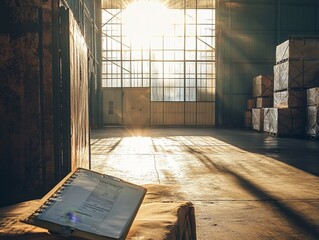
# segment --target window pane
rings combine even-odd
[[[215,30],[214,9],[202,9],[169,9],[170,15],[174,22],[166,29],[164,35],[153,36],[148,39],[144,39],[139,42],[132,42],[122,23],[122,14],[120,9],[113,9],[103,10],[102,14],[103,18],[102,35],[102,87],[151,87],[151,101],[215,101],[215,79],[216,75],[215,70]]]

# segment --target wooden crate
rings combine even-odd
[[[293,59],[297,60],[304,59],[318,59],[319,53],[319,39],[314,38],[312,39],[298,39],[294,38],[296,39],[290,39],[276,46],[276,63],[279,63],[284,61],[288,59]]]
[[[264,111],[263,109],[259,109],[255,108],[253,109],[252,110],[252,129],[262,132],[263,131],[264,121],[263,122],[264,116]]]
[[[289,108],[285,109],[273,108],[269,108],[269,121],[270,119],[269,128],[269,133],[271,133],[278,136],[301,136],[305,135],[305,127],[306,113],[304,108]]]
[[[256,108],[256,98],[250,98],[248,99],[247,100],[247,110],[252,110],[250,109]]]
[[[285,62],[276,64],[274,67],[274,91],[278,91],[285,90],[291,88],[309,88],[319,86],[319,80],[318,76],[319,70],[319,61],[290,60]]]
[[[319,136],[319,107],[314,105],[315,106],[307,106],[307,117],[306,128],[306,132],[307,136],[311,136],[315,138],[318,138]]]
[[[313,88],[307,89],[307,105],[310,106],[316,105],[319,106],[319,87],[315,88]]]
[[[252,83],[252,96],[255,97],[263,97],[272,96],[273,92],[273,76],[268,76],[261,75],[254,77]]]
[[[273,107],[273,97],[257,97],[256,100],[256,108],[262,108]]]
[[[246,128],[251,128],[252,126],[252,110],[246,110],[244,114],[245,118],[244,116],[245,123],[244,123]]]
[[[306,90],[297,90],[289,89],[291,90],[287,90],[276,92],[274,94],[274,99],[273,97],[274,102],[273,106],[276,108],[294,108],[305,107],[306,105]]]
[[[265,132],[269,133],[270,131],[270,108],[263,108],[263,128],[264,132]]]

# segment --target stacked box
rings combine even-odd
[[[248,99],[247,100],[247,109],[250,110],[254,108],[256,108],[256,98],[250,98]]]
[[[256,100],[256,108],[266,108],[273,107],[273,97],[257,97]]]
[[[251,128],[252,126],[252,110],[246,110],[245,113],[245,127],[247,128]]]
[[[307,89],[307,105],[310,106],[316,105],[319,106],[319,88],[309,88],[311,89]]]
[[[253,110],[252,108],[252,128],[255,130],[259,131],[263,131],[264,121],[263,123],[264,115],[263,109],[254,108]]]
[[[319,38],[294,38],[286,41],[276,47],[276,64],[273,69],[274,73],[273,107],[269,108],[269,113],[264,113],[264,131],[267,132],[278,135],[295,136],[300,136],[305,134],[306,119],[307,89],[319,85]],[[309,126],[313,119],[309,120]],[[258,107],[258,100],[256,104]],[[314,114],[309,114],[309,116]]]
[[[318,106],[314,106],[316,105],[312,106],[307,106],[307,116],[306,131],[306,135],[311,137],[318,138],[319,138],[319,110]]]
[[[302,108],[291,108],[285,109],[273,108],[269,108],[269,132],[278,136],[303,136],[305,131],[304,132],[305,126],[305,110]]]
[[[274,96],[273,98],[274,104],[272,105],[276,108],[302,108],[306,106],[306,91],[297,89],[298,90],[289,89],[288,90],[278,91],[279,92],[274,92]]]
[[[259,131],[263,131],[264,127],[264,108],[272,107],[273,103],[273,76],[265,75],[259,75],[255,77],[254,76],[252,83],[252,94],[253,96],[256,100],[256,108],[252,109],[252,128],[255,130]]]
[[[318,59],[319,53],[319,39],[313,38],[314,39],[308,38],[309,39],[301,38],[299,39],[295,38],[294,39],[290,39],[280,44],[276,47],[276,63],[279,63],[285,61],[286,59],[297,60],[307,60]]]
[[[319,82],[319,39],[317,38],[308,39],[302,38],[294,38],[286,41],[276,47],[276,64],[274,67],[274,102],[273,106],[276,108],[304,108],[307,101],[306,89],[311,87],[318,86]]]
[[[306,135],[311,137],[318,138],[319,138],[319,92],[319,88],[312,88],[307,90],[307,116],[306,131]]]
[[[291,88],[300,88],[300,89],[313,87],[318,86],[319,80],[319,60],[315,61],[297,61],[288,59],[286,62],[279,63],[274,66],[274,91],[279,91]]]
[[[268,76],[260,75],[253,78],[253,84],[252,88],[253,90],[253,94],[252,92],[253,97],[271,97],[273,93],[273,78],[272,76]]]
[[[263,108],[263,128],[264,132],[270,132],[270,108]]]

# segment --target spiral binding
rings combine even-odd
[[[32,214],[32,217],[38,217],[46,211],[51,205],[57,201],[58,197],[60,197],[65,191],[73,182],[78,176],[80,174],[81,170],[82,169],[79,169],[71,175],[53,194]]]

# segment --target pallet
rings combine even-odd
[[[267,134],[275,137],[288,138],[292,138],[303,139],[306,137],[303,135],[299,135],[285,134],[281,134],[270,132],[263,131]],[[319,139],[318,137],[317,139]]]
[[[276,133],[264,131],[265,133],[269,135],[276,136],[277,138],[278,134]]]
[[[319,140],[319,136],[317,135],[306,135],[306,139],[311,140]]]

